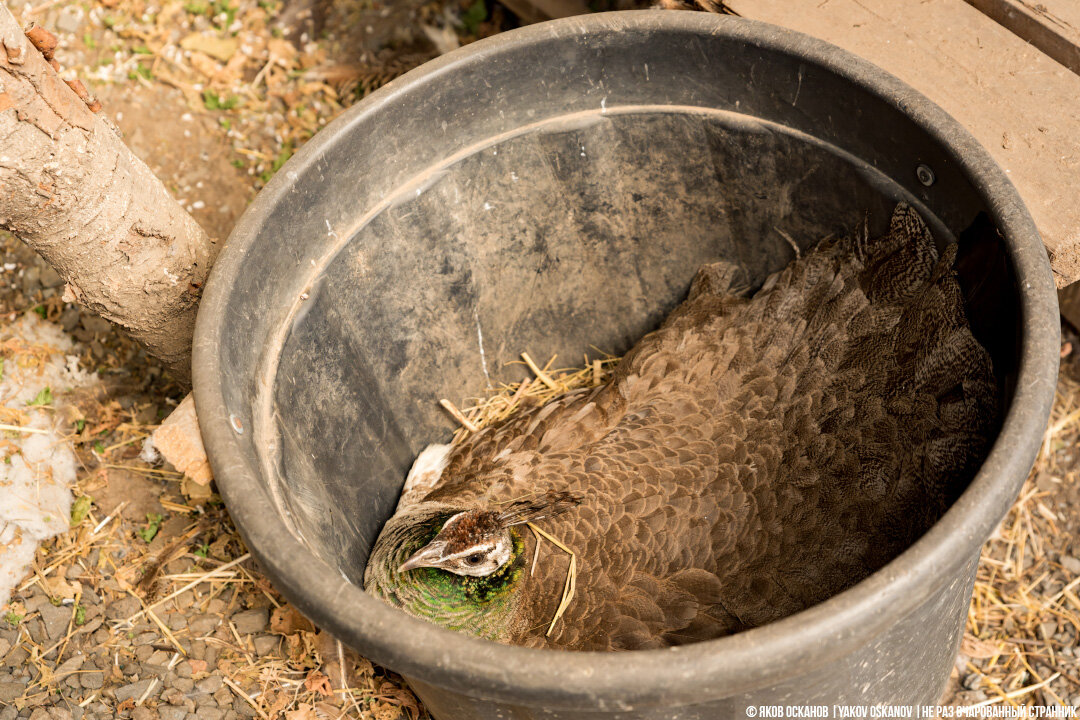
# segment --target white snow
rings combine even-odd
[[[24,367],[14,358],[5,361],[0,386],[0,404],[26,414],[21,426],[41,432],[0,431],[0,605],[6,604],[14,587],[28,574],[36,549],[42,541],[68,530],[73,497],[70,488],[76,480],[76,459],[72,448],[63,436],[54,408],[63,403],[63,392],[95,382],[94,376],[79,369],[74,346],[59,326],[47,322],[30,312],[11,324],[7,333],[48,354],[44,362]],[[47,387],[54,397],[50,407],[27,406]]]

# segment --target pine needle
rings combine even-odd
[[[520,354],[524,361],[537,378],[548,387],[553,390],[560,390],[559,385],[543,370],[537,366],[528,353],[524,352]]]
[[[533,523],[525,523],[537,536],[537,545],[536,554],[537,556],[541,536],[565,552],[571,557],[561,600],[551,621],[545,636],[550,637],[558,620],[562,617],[574,596],[576,589],[576,553],[563,543]]]
[[[8,424],[0,424],[0,431],[8,431],[21,433],[44,434],[50,432],[49,430]]]
[[[450,401],[446,399],[440,399],[439,404],[467,430],[471,433],[476,433],[480,428],[473,423]]]
[[[557,356],[552,356],[543,368],[539,367],[526,352],[521,354],[523,360],[507,364],[523,364],[536,375],[535,379],[526,379],[521,382],[501,383],[496,387],[489,388],[485,397],[466,399],[461,410],[447,399],[440,400],[440,404],[461,425],[454,437],[453,442],[460,442],[465,436],[506,420],[526,407],[541,406],[565,393],[583,388],[598,386],[609,380],[620,359],[597,350],[602,357],[591,361],[586,356],[584,367],[551,369]]]

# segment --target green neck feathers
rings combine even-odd
[[[523,578],[526,561],[523,539],[515,529],[510,530],[513,541],[513,552],[510,559],[493,574],[485,577],[466,577],[435,568],[419,568],[398,574],[397,568],[436,535],[448,518],[458,511],[444,506],[427,507],[423,504],[388,523],[373,552],[365,572],[365,590],[414,616],[463,632],[494,640],[505,640],[511,628],[516,606],[517,590]]]

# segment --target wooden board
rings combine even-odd
[[[1080,74],[1080,2],[1072,0],[965,0],[970,4],[1075,73]]]
[[[785,26],[831,42],[875,63],[928,96],[973,133],[1011,177],[1031,211],[1051,256],[1051,262],[1059,288],[1080,278],[1080,77],[962,0],[727,0],[727,5],[742,16]]]

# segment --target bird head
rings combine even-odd
[[[498,510],[474,509],[459,512],[449,517],[433,538],[398,567],[397,572],[401,573],[418,568],[437,568],[457,575],[473,577],[486,577],[495,573],[511,559],[514,553],[514,537],[511,528],[556,515],[579,503],[581,499],[568,493],[548,493],[534,498],[513,501]]]
[[[413,616],[494,640],[505,639],[509,627],[516,623],[521,588],[529,576],[526,570],[529,558],[520,526],[562,513],[580,502],[580,497],[567,493],[547,493],[490,507],[461,508],[438,502],[422,501],[390,519],[382,531],[368,560],[364,582],[367,591]]]
[[[437,568],[457,575],[475,577],[489,576],[505,564],[513,555],[513,539],[508,526],[501,522],[498,512],[484,510],[469,510],[454,514],[445,522],[434,538],[408,558],[396,571],[401,573],[420,568]]]

